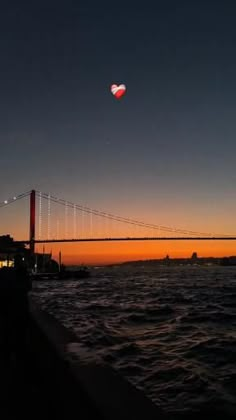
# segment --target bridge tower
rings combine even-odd
[[[35,190],[31,190],[30,195],[30,232],[29,236],[30,246],[30,252],[32,256],[35,252],[35,212],[36,194]]]

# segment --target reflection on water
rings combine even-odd
[[[218,413],[230,418],[236,417],[236,267],[179,267],[173,268],[159,267],[139,271],[135,268],[124,268],[99,270],[95,276],[85,280],[61,282],[53,281],[34,284],[33,296],[41,303],[42,307],[51,313],[66,326],[72,328],[78,335],[83,356],[89,360],[102,359],[118,370],[167,412],[188,414],[201,410]]]

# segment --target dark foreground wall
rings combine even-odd
[[[44,392],[38,391],[38,401],[47,398],[47,402],[55,416],[68,419],[106,419],[119,420],[123,419],[132,420],[161,420],[167,417],[149,400],[143,394],[115,372],[112,368],[104,365],[83,362],[83,358],[75,360],[70,350],[78,344],[79,338],[65,328],[49,314],[41,310],[32,300],[30,304],[31,322],[31,338],[29,346],[31,365],[31,374],[35,381]]]

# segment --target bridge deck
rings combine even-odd
[[[197,241],[232,241],[236,241],[236,236],[231,236],[183,236],[179,237],[173,236],[145,237],[123,237],[91,238],[81,238],[77,239],[73,238],[67,239],[35,239],[33,244],[48,243],[59,243],[82,242],[110,242],[115,241],[113,242],[134,241]],[[19,241],[15,241],[15,244],[22,245],[22,244],[29,245],[33,241],[25,240],[21,240]]]

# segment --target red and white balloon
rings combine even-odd
[[[126,92],[126,88],[125,84],[122,84],[118,85],[114,84],[112,85],[111,86],[111,93],[117,98],[115,99],[120,99]]]

